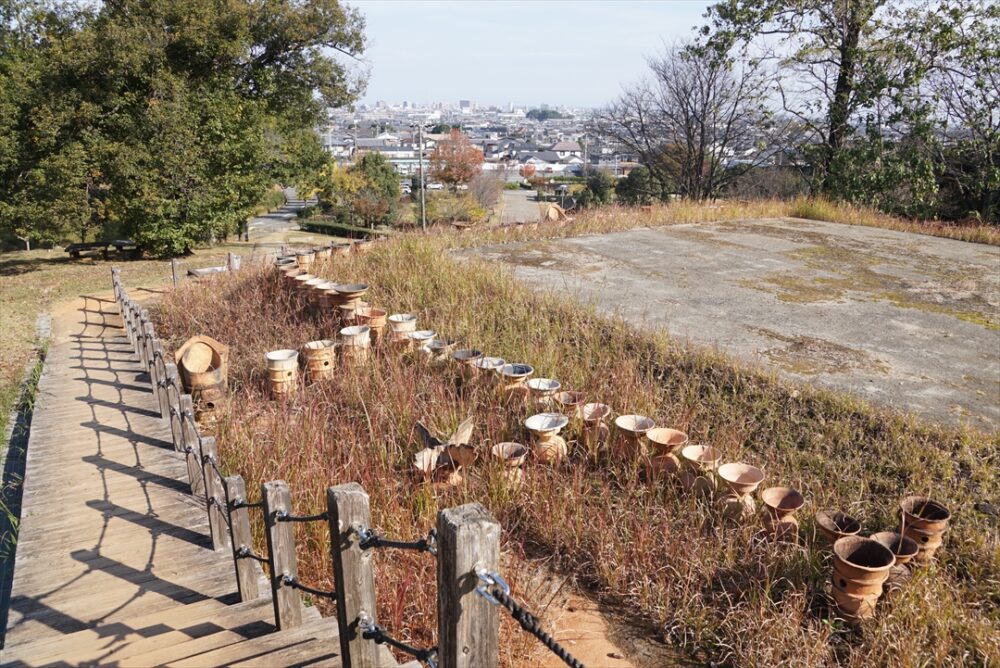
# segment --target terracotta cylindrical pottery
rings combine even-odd
[[[511,468],[517,468],[523,463],[527,456],[529,449],[525,445],[514,442],[502,442],[494,445],[491,449],[491,453],[494,457],[503,462],[506,467]]]
[[[530,364],[516,363],[507,363],[500,368],[499,372],[504,384],[504,390],[511,394],[520,393],[526,391],[525,382],[534,372],[534,368]]]
[[[797,542],[798,536],[799,523],[797,519],[791,515],[779,518],[768,512],[764,514],[763,523],[766,531],[777,541],[790,542]]]
[[[749,494],[741,495],[731,492],[722,495],[718,498],[717,503],[724,517],[731,520],[738,520],[751,518],[754,514],[756,510],[756,504],[752,495]]]
[[[416,331],[417,317],[411,314],[402,313],[398,314],[393,314],[388,317],[388,322],[392,335],[392,339],[395,341],[409,342],[408,333]]]
[[[357,324],[370,326],[373,341],[377,344],[381,343],[383,333],[387,323],[387,311],[383,309],[366,306],[357,309],[355,318]]]
[[[304,344],[301,353],[304,360],[306,377],[313,382],[333,378],[335,369],[336,342],[332,340],[318,340]]]
[[[564,414],[571,418],[580,417],[580,410],[585,400],[585,396],[582,392],[574,391],[562,391],[554,393],[554,402],[560,406]]]
[[[769,514],[778,519],[782,519],[791,515],[803,507],[805,501],[803,496],[797,491],[788,487],[772,487],[764,490],[761,494],[761,499],[767,508]]]
[[[341,306],[348,305],[356,309],[361,300],[361,296],[365,294],[369,287],[367,284],[355,283],[349,284],[336,284],[334,287],[337,293],[341,295],[342,299]]]
[[[308,270],[313,263],[315,256],[314,251],[301,251],[296,254],[298,265],[303,269]]]
[[[858,586],[884,582],[888,576],[889,570],[895,563],[895,557],[892,551],[879,542],[871,539],[858,536],[847,536],[836,541],[833,548],[834,558],[833,562],[835,572],[844,578],[847,584],[841,584],[850,594],[849,583],[854,583]]]
[[[298,352],[290,349],[284,349],[267,352],[265,356],[271,393],[275,396],[281,396],[293,392],[296,388],[298,365]]]
[[[818,511],[815,515],[816,524],[823,536],[832,544],[842,537],[857,535],[861,529],[861,525],[859,521],[852,517],[840,511]]]
[[[353,248],[352,250],[356,253],[364,253],[369,251],[373,246],[373,242],[368,240],[357,240],[353,242]]]
[[[370,339],[370,328],[365,325],[355,325],[343,328],[339,332],[340,345],[343,359],[347,364],[353,364],[362,363],[368,359]]]
[[[473,367],[476,369],[480,376],[489,381],[496,383],[500,383],[502,379],[500,372],[506,363],[504,359],[499,357],[494,357],[485,356],[475,359],[472,363]]]
[[[532,416],[525,420],[524,425],[533,434],[533,453],[541,461],[547,463],[554,463],[560,461],[567,453],[567,446],[565,440],[558,435],[560,430],[568,424],[568,418],[560,413],[541,413]]]
[[[919,550],[918,544],[911,539],[899,533],[890,531],[885,531],[871,535],[870,538],[881,544],[891,551],[894,555],[896,565],[903,565],[907,563],[916,556]]]
[[[638,456],[644,454],[645,447],[644,438],[645,434],[656,425],[651,418],[641,415],[629,414],[619,416],[613,421],[621,436],[619,440],[619,454],[628,457]]]
[[[274,265],[278,271],[284,271],[288,269],[297,268],[298,266],[296,257],[280,257],[275,260]]]
[[[908,538],[914,541],[918,546],[918,553],[913,559],[916,563],[925,564],[932,561],[937,551],[943,543],[943,538],[944,530],[937,531],[925,530],[910,526],[903,528],[902,533]]]
[[[579,408],[581,418],[584,422],[583,437],[585,446],[589,454],[594,455],[603,444],[607,442],[611,431],[605,423],[606,418],[611,414],[611,406],[601,403],[588,403]]]
[[[418,331],[407,332],[407,338],[409,339],[411,348],[415,347],[419,351],[423,353],[428,353],[426,347],[435,340],[436,332],[433,330],[416,330]]]
[[[908,496],[900,502],[901,522],[904,528],[910,527],[926,532],[942,532],[947,528],[951,515],[950,511],[943,505],[926,497],[914,496]]]
[[[864,619],[868,619],[874,616],[879,595],[861,596],[852,595],[834,585],[832,589],[833,597],[839,612],[848,621],[856,621]]]
[[[687,434],[681,431],[675,429],[663,427],[650,429],[645,435],[651,455],[657,457],[661,457],[667,455],[674,455],[687,445],[689,440]]]
[[[331,247],[332,254],[336,256],[346,256],[350,254],[352,246],[352,244],[348,243],[339,243],[335,244],[332,244]]]
[[[543,378],[529,378],[525,384],[528,389],[530,397],[542,408],[550,408],[553,403],[555,393],[561,388],[561,383],[555,379]]]
[[[294,277],[293,281],[294,281],[293,285],[298,292],[302,292],[309,289],[305,285],[307,281],[313,280],[317,277],[309,273],[300,273]]]
[[[727,463],[718,467],[717,475],[733,493],[740,497],[746,496],[753,493],[759,486],[764,478],[763,472],[757,467],[742,463]]]

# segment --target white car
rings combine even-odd
[[[444,189],[444,185],[440,183],[428,183],[426,187],[427,187],[428,190],[442,190]]]

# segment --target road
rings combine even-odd
[[[514,266],[515,275],[539,289],[560,289],[632,321],[664,327],[676,338],[714,347],[775,370],[789,378],[856,394],[875,403],[914,413],[928,422],[963,423],[989,430],[1000,428],[1000,248],[887,230],[813,221],[783,219],[643,228],[620,233],[486,247],[469,251]]]
[[[521,222],[529,222],[539,220],[540,216],[538,204],[535,200],[535,191],[531,190],[521,189],[517,190],[503,190],[504,209],[501,219],[502,224]]]

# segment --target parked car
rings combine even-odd
[[[430,190],[444,190],[444,185],[440,183],[434,182],[432,183],[428,183],[427,185],[427,189]]]

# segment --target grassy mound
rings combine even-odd
[[[666,483],[645,483],[637,462],[605,457],[595,462],[576,454],[560,469],[528,461],[522,487],[506,484],[500,467],[485,456],[491,443],[528,438],[520,424],[534,409],[506,402],[485,387],[458,392],[451,371],[395,356],[377,356],[364,369],[346,370],[334,380],[310,387],[290,404],[274,403],[267,397],[264,352],[335,335],[330,318],[301,303],[270,268],[252,268],[169,294],[160,307],[158,329],[176,344],[192,334],[208,334],[231,346],[231,397],[216,428],[225,468],[243,475],[251,488],[268,479],[288,480],[297,512],[321,511],[326,485],[358,480],[372,496],[374,526],[388,535],[407,539],[427,532],[438,508],[478,500],[492,510],[504,527],[505,568],[518,595],[540,605],[521,568],[525,559],[541,556],[698,658],[736,665],[996,665],[1000,660],[1000,548],[996,518],[973,509],[977,501],[997,501],[998,437],[923,426],[843,396],[791,386],[721,356],[677,347],[660,332],[639,331],[554,295],[539,295],[518,284],[503,267],[479,262],[458,263],[448,258],[448,247],[468,242],[468,235],[431,236],[401,235],[365,255],[332,259],[313,273],[343,281],[370,283],[368,301],[391,311],[418,314],[418,324],[507,360],[534,364],[537,376],[551,377],[613,407],[615,414],[640,413],[690,433],[692,442],[709,444],[724,452],[723,461],[742,461],[762,467],[766,485],[791,485],[805,494],[800,546],[757,541],[758,522],[740,528],[725,524],[715,508]],[[812,512],[839,508],[862,520],[864,534],[896,527],[897,501],[909,493],[927,494],[949,505],[955,516],[938,561],[925,569],[857,635],[828,616],[830,550],[816,535]],[[433,644],[434,564],[424,554],[396,553],[378,559],[379,618],[395,633],[418,644]],[[467,415],[474,415],[481,459],[462,487],[442,492],[414,483],[408,468],[419,446],[414,424],[419,420],[445,434]],[[329,554],[323,529],[297,526],[302,578],[310,584],[329,587]],[[526,640],[508,625],[507,665],[525,665]]]

